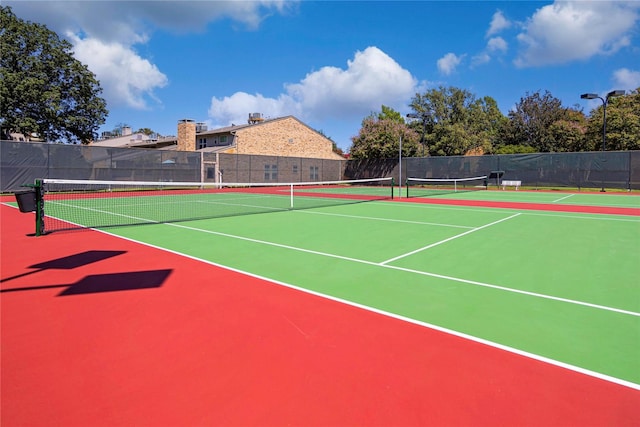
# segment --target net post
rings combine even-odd
[[[43,183],[41,179],[36,179],[34,187],[36,199],[35,225],[35,236],[40,236],[44,234],[44,194]]]
[[[394,198],[394,190],[395,184],[393,176],[391,179],[391,200],[395,199]],[[401,197],[400,194],[401,193],[399,190],[399,197]]]

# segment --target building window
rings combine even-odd
[[[220,137],[220,143],[222,144],[226,144],[227,142],[227,135],[223,135],[221,136]]]
[[[278,169],[277,165],[265,165],[265,172],[264,177],[265,181],[277,181],[278,179]]]
[[[298,165],[293,165],[292,168],[292,172],[293,174],[297,174],[298,172]]]
[[[313,181],[319,180],[319,170],[318,166],[311,166],[310,169],[310,180]]]
[[[199,138],[198,140],[198,144],[197,149],[202,149],[206,147],[207,147],[206,140],[205,138]]]

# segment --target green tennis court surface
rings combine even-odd
[[[297,210],[286,209],[288,196],[270,196],[268,213],[244,215],[224,214],[215,218],[159,223],[153,215],[145,216],[140,199],[120,197],[116,205],[110,197],[93,199],[86,225],[110,222],[110,217],[135,217],[140,226],[109,226],[108,232],[305,290],[416,322],[426,324],[561,365],[636,388],[640,388],[640,263],[640,216],[569,213],[376,201],[325,206],[313,205]],[[623,195],[576,194],[479,191],[447,196],[491,200],[639,207],[639,197]],[[255,206],[266,194],[229,193],[207,194],[205,205],[221,210],[230,199],[241,197],[243,206]],[[81,199],[64,203],[78,207],[72,215],[73,210],[60,211],[61,218],[81,225],[86,202]],[[96,207],[102,199],[104,207]]]

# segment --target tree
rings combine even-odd
[[[571,151],[582,146],[584,142],[580,140],[581,129],[584,125],[583,113],[574,108],[563,108],[561,101],[554,97],[548,90],[542,94],[538,91],[532,94],[527,93],[508,114],[509,120],[504,136],[504,142],[509,145],[516,145],[532,147],[535,152],[554,152]]]
[[[606,150],[640,150],[640,87],[630,93],[622,97],[618,97],[610,98],[607,107],[606,140]],[[603,108],[601,104],[600,106],[590,112],[585,138],[589,150],[601,150],[602,146],[603,114]]]
[[[430,155],[462,155],[472,152],[479,152],[484,153],[491,152],[500,134],[499,130],[507,121],[498,108],[495,99],[488,97],[478,99],[469,91],[453,87],[440,87],[436,89],[432,89],[423,94],[416,94],[410,105],[416,115],[423,120],[414,121],[413,128],[423,134]]]
[[[350,154],[353,159],[372,158],[393,158],[398,156],[399,150],[400,138],[402,138],[402,157],[411,157],[416,155],[419,145],[419,137],[418,133],[408,127],[399,113],[390,108],[383,105],[381,113],[373,113],[364,119],[358,136],[352,137],[352,145],[350,149]]]
[[[135,133],[139,133],[143,134],[147,136],[157,135],[157,133],[151,129],[149,128],[141,128],[134,132]]]
[[[570,152],[589,151],[594,148],[589,145],[585,135],[587,124],[587,118],[582,112],[576,109],[566,109],[564,112],[564,117],[556,121],[550,126],[549,131],[551,138],[554,142],[554,152]]]
[[[48,30],[46,26],[21,20],[14,15],[10,7],[0,6],[0,51],[2,55],[0,59],[0,125],[5,133],[18,132],[26,135],[35,134],[48,141],[62,141],[87,143],[94,139],[95,133],[104,122],[107,114],[106,102],[99,96],[102,90],[94,75],[88,68],[73,57],[72,45],[68,41],[60,39],[55,32]]]
[[[405,124],[404,119],[400,113],[394,110],[390,107],[383,105],[381,107],[381,112],[377,114],[378,120],[389,120],[401,124]]]

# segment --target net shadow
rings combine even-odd
[[[56,296],[67,296],[126,291],[158,288],[162,286],[173,270],[171,269],[165,269],[161,270],[156,270],[102,274],[92,275],[86,276],[77,282],[72,284],[61,284],[25,287],[0,290],[0,293],[6,293],[43,290],[58,288],[66,288]]]
[[[19,278],[40,272],[53,269],[64,270],[69,270],[73,269],[121,255],[126,253],[126,251],[94,250],[91,250],[68,256],[47,261],[29,266],[28,268],[35,269],[24,273],[1,279],[0,283],[2,283]]]

